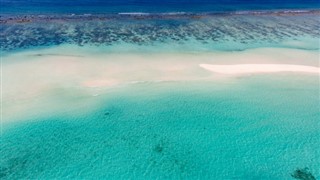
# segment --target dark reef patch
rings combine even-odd
[[[164,149],[162,145],[160,144],[158,144],[154,147],[154,151],[158,153],[162,153]]]
[[[301,180],[316,180],[316,179],[309,170],[309,168],[305,168],[301,169],[299,168],[295,170],[291,175],[293,178]]]
[[[233,14],[225,15],[202,15],[200,19],[194,19],[193,16],[187,15],[166,16],[160,15],[136,19],[129,15],[108,16],[107,20],[98,16],[52,16],[35,16],[6,18],[2,17],[0,32],[0,41],[1,49],[7,51],[32,47],[36,47],[65,44],[75,44],[81,46],[88,45],[101,46],[99,45],[109,46],[121,42],[139,45],[150,45],[156,42],[184,44],[191,39],[199,42],[199,44],[214,44],[228,41],[238,43],[247,46],[264,43],[276,43],[285,40],[292,40],[298,36],[305,36],[319,38],[320,36],[319,27],[320,21],[317,15],[311,12],[298,14],[282,16],[276,15],[272,13],[260,14],[253,14],[237,15]],[[23,20],[23,23],[19,22]]]

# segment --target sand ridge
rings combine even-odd
[[[88,109],[87,103],[94,108],[104,94],[114,89],[115,91],[123,89],[134,84],[152,83],[175,82],[213,81],[217,82],[238,81],[238,78],[230,78],[224,74],[239,75],[254,73],[279,72],[292,72],[313,74],[320,74],[318,62],[319,52],[293,49],[268,48],[254,49],[238,52],[183,53],[136,53],[112,54],[101,51],[96,52],[87,47],[81,48],[77,47],[59,46],[51,48],[12,53],[2,58],[2,97],[4,122],[15,121],[19,119],[25,119],[29,116],[44,114],[55,114],[61,111],[70,110],[70,107]],[[314,78],[309,76],[304,76],[300,78]],[[60,54],[60,52],[68,52],[68,54]],[[292,78],[298,78],[294,74]]]
[[[286,72],[296,72],[309,73],[313,73],[320,74],[320,68],[312,66],[299,65],[287,64],[244,64],[224,65],[203,64],[199,64],[199,66],[205,69],[216,73],[227,74],[237,74],[258,73],[265,73]]]

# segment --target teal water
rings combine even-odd
[[[6,97],[6,105],[13,105],[15,110],[21,113],[19,103],[27,103],[31,101],[48,102],[42,105],[28,107],[26,114],[15,121],[1,124],[0,149],[0,179],[189,179],[291,179],[295,170],[307,168],[318,180],[320,176],[320,111],[319,76],[313,75],[288,73],[237,77],[218,80],[181,81],[177,82],[153,81],[127,84],[109,89],[86,89],[99,92],[98,96],[87,101],[82,90],[62,78],[55,84],[50,84],[50,79],[41,79],[53,87],[45,87],[31,100],[15,101],[15,97]],[[101,14],[87,15],[50,14],[44,15],[10,15],[0,17],[0,39],[2,63],[29,61],[42,57],[41,61],[45,61],[47,56],[51,58],[76,58],[102,56],[106,54],[117,54],[132,53],[136,56],[155,53],[192,53],[201,55],[201,53],[244,51],[248,49],[263,48],[289,48],[315,52],[319,52],[319,10],[307,11],[289,11],[276,12],[240,11],[236,13],[214,14],[199,13],[183,14],[159,14],[153,13],[146,15]],[[74,100],[74,107],[64,109],[50,106],[52,102],[69,103]],[[9,58],[12,54],[31,49],[35,50],[23,58]],[[282,63],[282,56],[289,62],[284,54],[274,57],[274,63]],[[32,78],[36,81],[40,79],[30,72],[24,80]],[[16,82],[21,83],[13,77],[4,76],[4,80]],[[297,53],[303,64],[315,59],[306,59]],[[34,90],[31,83],[27,93],[32,94]],[[71,79],[84,78],[81,73],[76,75]],[[67,61],[66,65],[72,72],[73,66]],[[40,69],[48,64],[40,64],[34,67]],[[57,69],[54,79],[58,75],[63,64]],[[95,78],[95,73],[93,69],[89,77]],[[119,60],[119,68],[125,63]],[[159,77],[163,76],[165,72],[160,72]],[[19,72],[20,68],[10,70]]]
[[[269,179],[292,179],[291,174],[298,168],[308,168],[315,177],[320,178],[319,169],[320,165],[319,156],[320,139],[319,130],[319,78],[315,76],[286,74],[263,75],[241,78],[225,81],[144,83],[136,84],[112,90],[99,97],[100,105],[93,111],[85,115],[80,115],[81,109],[76,110],[73,116],[65,116],[61,114],[53,114],[44,119],[33,121],[34,119],[25,120],[14,126],[5,130],[1,136],[0,151],[1,179],[48,179],[52,178],[65,179],[69,178],[96,179],[106,178],[111,179]]]

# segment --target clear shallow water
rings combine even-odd
[[[139,83],[125,87],[117,88],[97,97],[98,106],[81,105],[69,110],[68,115],[59,112],[45,116],[27,116],[14,123],[3,126],[0,145],[0,177],[4,179],[92,178],[129,179],[214,179],[291,179],[291,174],[298,168],[308,167],[315,177],[320,178],[319,125],[319,77],[279,74],[238,78],[228,81]],[[99,8],[91,1],[42,1],[14,1],[0,0],[2,8],[0,22],[0,42],[2,56],[26,49],[38,49],[40,54],[33,54],[29,58],[50,55],[59,57],[73,55],[67,48],[56,54],[43,54],[42,48],[55,47],[60,45],[74,47],[74,51],[86,54],[85,47],[96,53],[121,53],[186,52],[241,51],[246,49],[264,47],[281,47],[314,51],[319,51],[319,14],[318,10],[303,13],[299,10],[319,8],[318,1],[270,1],[263,3],[259,1],[185,1],[182,6],[180,1],[118,1],[98,2]],[[73,98],[82,103],[81,98],[75,98],[81,92],[72,92],[69,88],[67,93],[62,90],[58,92],[61,96],[50,94],[48,105],[53,98],[60,101]],[[290,12],[273,12],[253,14],[259,10],[289,9]],[[152,12],[149,14],[127,15],[120,12]],[[44,106],[38,109],[30,106],[30,111],[41,111]],[[168,13],[184,11],[191,14]],[[82,113],[89,109],[94,109],[88,113]]]
[[[98,96],[101,103],[96,109],[85,115],[79,115],[80,109],[74,113],[73,117],[67,117],[62,114],[55,114],[36,122],[28,121],[20,122],[13,128],[7,129],[1,137],[1,177],[5,179],[32,178],[98,178],[107,177],[112,179],[145,178],[152,179],[157,178],[184,179],[207,178],[226,179],[291,179],[290,175],[297,168],[308,167],[315,177],[320,178],[319,165],[319,85],[318,76],[280,75],[263,75],[227,81],[190,83],[192,82],[143,83],[117,89],[104,95]]]

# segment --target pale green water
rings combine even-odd
[[[319,156],[320,139],[319,130],[319,78],[313,75],[283,74],[271,74],[240,78],[226,81],[145,83],[131,85],[114,89],[99,97],[101,104],[91,113],[85,115],[79,115],[82,109],[75,111],[74,116],[66,118],[63,114],[53,114],[37,122],[28,121],[20,122],[13,128],[7,129],[1,137],[1,178],[8,179],[30,178],[45,179],[51,178],[122,179],[278,179],[291,179],[291,173],[298,168],[308,167],[315,177],[320,178],[319,169],[320,165]]]

